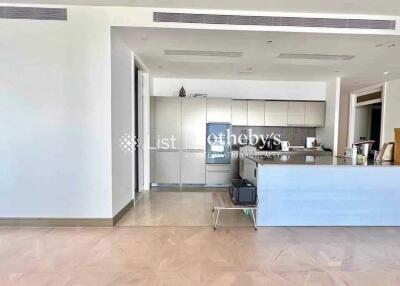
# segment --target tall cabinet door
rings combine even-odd
[[[265,104],[265,125],[268,126],[287,126],[288,124],[288,102],[286,101],[266,101]]]
[[[158,184],[180,184],[181,177],[180,170],[181,172],[180,157],[180,151],[162,151],[160,150],[156,152],[156,180]]]
[[[205,151],[199,150],[198,151],[192,150],[181,151],[181,184],[205,184],[205,170],[206,166],[205,161]]]
[[[305,120],[305,124],[306,126],[319,127],[323,127],[325,124],[325,113],[326,103],[324,102],[307,102],[306,105]]]
[[[206,142],[206,117],[207,113],[206,108],[206,98],[183,98],[182,101],[182,142],[181,146],[182,150],[205,150]]]
[[[175,97],[157,97],[156,106],[156,135],[159,140],[168,139],[164,142],[168,142],[169,148],[166,146],[159,144],[158,149],[174,149],[179,150],[181,147],[181,98]]]
[[[291,101],[290,103],[289,101],[288,114],[288,125],[293,126],[304,126],[305,122],[305,102],[299,102]]]
[[[207,98],[207,123],[231,123],[232,117],[232,101],[231,99],[221,98]]]
[[[253,100],[249,100],[248,103],[248,125],[251,126],[263,126],[265,125],[265,121],[264,117],[265,113],[264,108],[264,101]]]
[[[241,126],[247,126],[248,124],[248,105],[247,100],[233,100],[232,103],[232,125]]]

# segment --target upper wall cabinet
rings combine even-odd
[[[192,149],[205,150],[206,134],[206,98],[183,98],[182,101],[182,149],[187,150],[194,150]]]
[[[305,111],[305,125],[308,126],[317,127],[321,127],[325,126],[325,122],[326,104],[325,102],[306,102]]]
[[[304,102],[300,102],[290,101],[288,107],[288,126],[304,126],[305,124],[305,107],[306,103]]]
[[[167,143],[169,144],[169,148],[161,146],[160,147],[167,149],[180,149],[181,143],[181,98],[177,97],[157,97],[156,104],[156,136],[160,139],[167,139]],[[171,138],[175,138],[175,142],[172,147],[173,139]]]
[[[208,122],[231,123],[232,117],[232,101],[231,99],[221,98],[207,98],[207,122]]]
[[[248,103],[248,125],[251,126],[265,126],[265,122],[264,117],[265,113],[264,108],[264,101],[253,100],[249,100]]]
[[[248,107],[247,100],[233,100],[232,103],[232,125],[241,126],[247,126],[248,124]]]
[[[288,104],[290,104],[286,101],[265,101],[265,126],[283,126],[283,127],[288,125]]]

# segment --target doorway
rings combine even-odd
[[[383,113],[382,115],[383,97],[383,86],[377,86],[375,87],[353,92],[351,95],[349,141],[349,146],[360,141],[370,140],[374,141],[372,146],[372,150],[379,151],[382,144],[382,137],[381,133],[382,127],[382,121]]]

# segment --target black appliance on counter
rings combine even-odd
[[[265,140],[265,142],[261,137],[255,146],[260,150],[265,151],[277,151],[281,150],[281,144],[275,141],[274,139],[270,138]]]
[[[246,180],[240,179],[232,179],[231,184],[229,188],[229,194],[234,205],[256,205],[257,203],[257,192],[256,188],[253,184]]]

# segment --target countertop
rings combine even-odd
[[[330,155],[296,154],[281,154],[279,155],[272,154],[268,155],[264,155],[260,156],[255,155],[247,156],[246,157],[261,165],[303,165],[326,166],[355,166],[390,167],[400,167],[400,165],[396,165],[392,162],[385,162],[377,163],[379,162],[369,161],[364,164],[358,164],[351,159],[345,158],[334,157]]]

